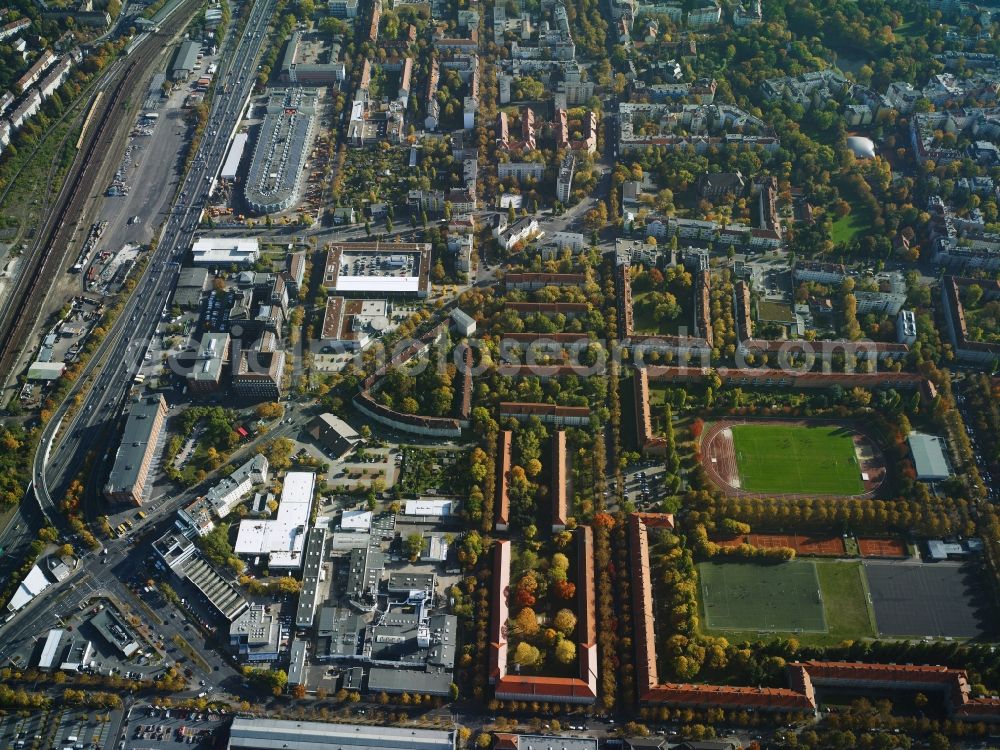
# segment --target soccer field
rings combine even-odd
[[[862,494],[864,488],[851,434],[839,426],[804,426],[781,424],[742,424],[732,426],[733,445],[740,477],[740,488],[748,492],[771,493],[849,495]]]
[[[835,560],[800,560],[778,564],[743,562],[705,562],[698,565],[701,605],[705,630],[737,640],[751,639],[763,632],[798,635],[803,642],[829,644],[845,639],[856,639],[875,636],[874,617],[870,607],[864,567],[857,561]]]
[[[713,630],[824,633],[828,630],[816,564],[810,561],[794,561],[780,564],[728,563],[705,562],[698,565],[706,627]]]

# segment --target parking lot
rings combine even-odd
[[[663,500],[666,495],[666,489],[663,482],[665,475],[665,466],[654,462],[647,462],[630,468],[624,475],[624,495],[626,499],[634,503],[639,507],[646,509]]]
[[[134,707],[129,717],[124,743],[118,750],[135,749],[178,748],[178,743],[194,747],[214,747],[216,734],[226,725],[227,717],[207,711],[191,711],[180,709],[158,708],[151,706]]]
[[[47,737],[51,725],[61,712],[40,712],[25,717],[15,714],[0,717],[0,747],[9,748],[19,748],[30,747],[36,742],[42,743]]]
[[[104,720],[110,716],[101,712],[82,710],[71,711],[67,709],[33,713],[29,715],[14,714],[0,717],[0,747],[20,750],[33,747],[80,750],[97,750],[105,745],[113,729],[113,722]]]

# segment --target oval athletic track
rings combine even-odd
[[[750,418],[734,419],[729,418],[713,422],[706,427],[700,442],[701,462],[712,483],[727,495],[754,497],[767,496],[792,498],[799,497],[836,497],[873,498],[886,480],[886,462],[877,440],[866,431],[850,421],[828,420]],[[827,493],[770,493],[750,492],[740,488],[740,475],[732,435],[732,427],[755,422],[805,427],[838,425],[850,431],[862,471],[868,475],[868,479],[863,481],[865,492],[855,495],[835,495]]]

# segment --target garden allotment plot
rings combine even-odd
[[[839,426],[814,426],[779,424],[742,424],[732,426],[733,445],[740,477],[740,489],[749,492],[788,494],[856,495],[865,492],[852,434]]]
[[[705,613],[705,624],[710,630],[746,631],[826,633],[828,629],[816,564],[809,561],[796,561],[773,565],[704,562],[698,565],[702,599]]]

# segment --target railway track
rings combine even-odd
[[[80,151],[43,227],[41,249],[30,257],[0,314],[0,382],[6,384],[14,373],[18,359],[43,309],[49,288],[64,270],[67,254],[93,188],[100,183],[100,175],[108,157],[117,156],[115,144],[121,133],[121,112],[127,108],[129,98],[142,83],[150,68],[171,38],[188,22],[190,15],[182,8],[174,14],[166,29],[151,35],[124,60],[120,70],[110,79],[89,118],[89,127],[81,134]],[[189,0],[185,5],[195,7],[199,0]]]

